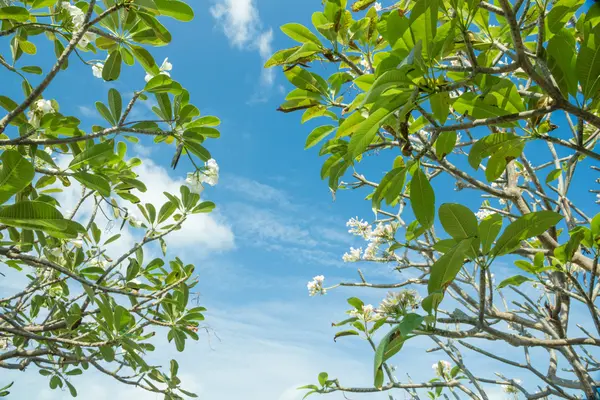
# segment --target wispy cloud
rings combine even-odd
[[[79,107],[78,105],[78,109],[82,116],[89,118],[99,117],[98,116],[97,111],[87,106],[80,105]]]
[[[216,22],[228,39],[231,45],[241,50],[250,50],[258,52],[262,60],[266,61],[272,53],[273,29],[264,27],[254,0],[217,0],[209,10]],[[261,90],[249,101],[254,102],[261,102],[266,98],[267,90],[271,88],[274,82],[274,74],[272,70],[268,69],[262,69],[261,76]]]

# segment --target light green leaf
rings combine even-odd
[[[35,171],[33,165],[16,150],[5,150],[2,154],[2,168],[0,171],[0,204],[4,203],[14,195],[22,190],[31,183],[35,175]]]
[[[331,125],[327,125],[325,126],[321,126],[314,129],[309,135],[306,140],[305,149],[311,148],[317,144],[322,140],[328,135],[336,129],[336,127]]]
[[[191,7],[187,4],[181,1],[175,0],[154,0],[154,2],[161,15],[168,16],[181,21],[187,22],[192,20],[194,16],[194,13]]]
[[[9,6],[5,7],[0,7],[0,20],[11,20],[19,22],[26,22],[30,17],[30,13],[26,8],[14,6]]]
[[[0,207],[0,223],[13,227],[34,230],[39,230],[58,238],[75,238],[81,233],[85,232],[85,228],[78,223],[64,218],[58,210],[49,204],[43,202],[33,201],[21,201],[13,205]]]
[[[109,182],[106,179],[99,175],[96,175],[85,172],[77,172],[72,176],[76,179],[86,187],[90,189],[95,190],[103,196],[107,197],[110,196],[111,190]]]
[[[519,287],[522,283],[526,282],[531,281],[533,280],[529,278],[521,275],[516,275],[503,280],[499,285],[498,283],[497,289],[501,289],[505,287],[510,285]]]
[[[600,89],[600,23],[586,33],[585,37],[581,45],[577,58],[576,64],[577,76],[582,88],[582,93],[586,99],[594,97]]]
[[[441,159],[445,158],[448,155],[453,151],[456,145],[457,139],[457,134],[454,130],[449,132],[444,132],[440,133],[435,143],[436,156]]]
[[[320,47],[324,47],[320,41],[317,36],[312,33],[309,29],[302,25],[297,23],[289,23],[281,26],[281,31],[291,38],[301,43],[305,43],[310,42],[315,44]]]
[[[76,169],[80,167],[85,164],[94,163],[99,163],[106,160],[110,158],[114,155],[114,140],[110,140],[99,144],[96,144],[91,147],[87,148],[76,156],[73,159],[69,165],[69,169]]]

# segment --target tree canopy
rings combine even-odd
[[[219,166],[205,147],[205,140],[219,138],[219,119],[213,116],[201,116],[188,91],[169,74],[173,66],[166,60],[159,66],[148,49],[169,44],[172,36],[161,21],[168,17],[185,23],[194,17],[191,7],[180,0],[93,0],[76,2],[48,0],[2,1],[0,5],[0,38],[9,45],[10,53],[0,55],[0,63],[4,78],[19,81],[22,93],[2,92],[0,106],[5,110],[0,119],[0,256],[3,267],[0,274],[23,288],[0,296],[0,368],[35,371],[48,378],[51,389],[66,388],[75,397],[78,392],[70,378],[91,369],[125,383],[175,399],[193,395],[181,387],[176,359],[166,368],[150,363],[148,356],[165,337],[179,351],[183,351],[188,339],[196,340],[205,309],[194,302],[190,294],[198,281],[192,265],[177,257],[166,257],[166,236],[180,229],[191,215],[210,212],[216,205],[200,198],[205,184],[215,185],[218,181]],[[71,66],[82,62],[93,76],[108,82],[118,80],[124,67],[135,67],[140,74],[133,93],[121,93],[113,88],[97,95],[96,110],[103,120],[100,124],[85,128],[77,117],[61,111],[60,100],[43,96],[59,74],[72,74]],[[140,198],[152,182],[142,182],[136,172],[142,160],[131,156],[127,148],[141,140],[174,153],[172,167],[182,163],[193,167],[186,184],[176,193],[165,193],[161,204],[143,203]],[[116,253],[113,246],[126,230],[137,239],[127,251]],[[59,193],[70,190],[78,199],[73,209],[67,210],[60,202]],[[134,111],[148,103],[153,115],[142,119]],[[8,385],[0,390],[0,397],[9,395],[11,382],[1,382]]]
[[[276,52],[266,63],[266,67],[280,66],[293,87],[278,110],[285,113],[303,111],[301,122],[317,125],[308,135],[305,148],[317,147],[324,160],[321,173],[334,195],[343,189],[364,189],[376,220],[350,219],[349,232],[365,239],[367,249],[353,248],[343,256],[346,262],[392,263],[399,274],[395,282],[370,283],[359,269],[360,281],[335,283],[328,287],[322,274],[307,285],[312,296],[343,286],[393,290],[377,308],[352,296],[347,318],[336,324],[335,340],[364,339],[373,350],[373,386],[357,387],[321,372],[316,383],[304,387],[308,394],[337,392],[360,393],[403,390],[413,399],[426,392],[431,399],[445,397],[487,399],[487,389],[496,385],[526,398],[593,398],[600,329],[597,301],[600,248],[600,226],[594,177],[600,156],[596,149],[600,128],[600,7],[581,0],[536,1],[410,0],[394,2],[323,0],[323,9],[312,13],[312,28],[291,22],[280,29],[297,44]],[[434,365],[433,378],[425,383],[397,379],[388,363],[402,357],[401,349],[420,339],[429,339],[434,349],[449,358]],[[469,356],[487,357],[491,369],[484,371],[469,369]],[[507,263],[514,263],[509,277],[496,283],[493,273]],[[385,170],[383,175],[361,173],[374,163]],[[512,376],[492,372],[498,363],[510,368]],[[521,357],[505,356],[502,349],[519,347]],[[446,201],[453,189],[454,204]]]

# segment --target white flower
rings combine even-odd
[[[354,309],[348,312],[351,317],[355,317],[361,319],[366,322],[378,320],[385,317],[377,311],[371,304],[366,304],[368,305],[363,305],[361,310]]]
[[[52,147],[48,146],[49,147],[45,147],[44,150],[47,154],[52,155],[53,151]]]
[[[219,167],[215,159],[209,159],[205,164],[205,169],[203,174],[202,181],[212,186],[218,185],[219,173]]]
[[[82,47],[83,48],[87,47],[87,45],[91,42],[95,41],[97,36],[94,33],[90,32],[86,32],[82,37],[79,42],[78,45]]]
[[[481,209],[474,215],[480,220],[482,220],[486,218],[491,215],[495,214],[494,212],[486,209]]]
[[[394,239],[394,228],[389,224],[385,225],[380,222],[376,227],[371,233],[368,238],[369,241],[374,242],[380,243]]]
[[[194,173],[189,173],[187,174],[186,183],[192,192],[199,194],[203,193],[204,187],[202,184],[202,181],[198,172],[192,172]]]
[[[342,258],[344,262],[356,262],[360,260],[362,251],[362,248],[356,248],[351,247],[349,253],[348,252],[344,254]]]
[[[77,240],[72,240],[71,242],[74,246],[78,248],[82,248],[83,244],[83,240],[79,239],[75,239]]]
[[[357,236],[360,236],[368,240],[370,238],[372,229],[371,225],[367,222],[360,220],[356,217],[357,218],[351,218],[345,225],[350,228],[348,232]]]
[[[169,77],[172,75],[168,72],[172,70],[172,65],[168,60],[168,56],[163,62],[159,69],[159,71],[158,75],[165,75]],[[152,79],[155,75],[148,73],[145,77],[145,81],[148,82]]]
[[[450,376],[450,373],[452,366],[450,362],[443,360],[441,360],[436,363],[432,365],[432,370],[433,368],[436,374],[436,375],[442,378],[446,378]]]
[[[61,247],[57,247],[50,250],[49,251],[50,254],[55,257],[58,258],[62,256],[62,249]]]
[[[31,125],[35,127],[39,127],[40,119],[45,115],[49,113],[53,113],[56,111],[53,106],[50,100],[43,99],[39,99],[30,107],[30,111],[28,113],[29,121],[28,121]]]
[[[135,285],[140,285],[142,282],[136,278],[133,279],[128,282]]]
[[[382,10],[382,6],[380,2],[375,2],[373,6],[375,10],[375,11],[380,12]]]
[[[94,64],[92,67],[93,76],[101,79],[102,77],[103,72],[104,64],[99,62],[99,63]]]
[[[376,258],[378,249],[380,243],[376,241],[371,241],[365,250],[363,257],[364,260],[373,260]]]
[[[415,290],[403,290],[396,292],[389,292],[384,300],[383,299],[379,307],[381,313],[393,317],[399,317],[419,307],[421,300],[421,298]]]
[[[314,296],[318,294],[323,295],[326,293],[326,289],[323,288],[323,283],[324,279],[325,279],[323,275],[318,275],[320,276],[315,276],[312,281],[308,282],[307,287],[310,296]]]
[[[130,224],[135,228],[138,228],[142,227],[142,221],[133,216],[130,216],[129,219]]]

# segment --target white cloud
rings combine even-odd
[[[256,202],[263,206],[268,205],[275,205],[281,207],[288,208],[293,207],[288,194],[282,190],[255,180],[233,175],[226,175],[223,180],[223,185],[225,189],[243,195],[244,199]]]
[[[81,105],[77,107],[80,113],[85,117],[89,118],[98,117],[96,110],[86,106]]]
[[[264,29],[260,17],[259,12],[255,4],[254,0],[218,0],[210,9],[211,14],[228,39],[231,45],[239,49],[245,50],[249,49],[258,52],[262,60],[265,61],[272,55],[272,48],[273,32],[271,28]],[[273,70],[263,68],[261,74],[261,81],[263,88],[270,88],[274,81],[274,74]],[[251,102],[259,102],[264,101],[265,95],[263,91],[254,96]]]
[[[197,214],[189,216],[181,229],[172,233],[165,238],[169,248],[178,250],[180,255],[204,256],[210,253],[230,250],[236,247],[233,232],[218,210],[208,214]],[[158,211],[167,200],[163,192],[168,192],[179,196],[180,188],[185,183],[183,179],[170,176],[166,169],[156,164],[149,158],[140,157],[142,164],[134,170],[139,175],[139,179],[147,185],[147,191],[143,193],[137,191],[133,192],[144,203],[152,203]],[[108,246],[108,253],[112,256],[119,255],[131,248],[143,231],[139,229],[132,229],[127,223],[122,231],[119,224],[107,220],[104,213],[100,212],[97,215],[97,224],[105,230],[105,239],[117,233],[121,233],[121,238]],[[81,196],[81,185],[74,181],[69,188],[65,188],[63,192],[55,196],[60,203],[63,214],[68,215],[74,208]],[[85,223],[91,214],[94,200],[88,199],[82,206],[78,214],[78,219]],[[122,207],[127,207],[129,211],[139,219],[143,218],[137,207],[117,198]],[[61,168],[65,168],[69,157],[61,157],[56,161]],[[110,208],[105,206],[104,210],[107,215],[112,215]],[[141,153],[144,146],[137,146],[135,152]]]

